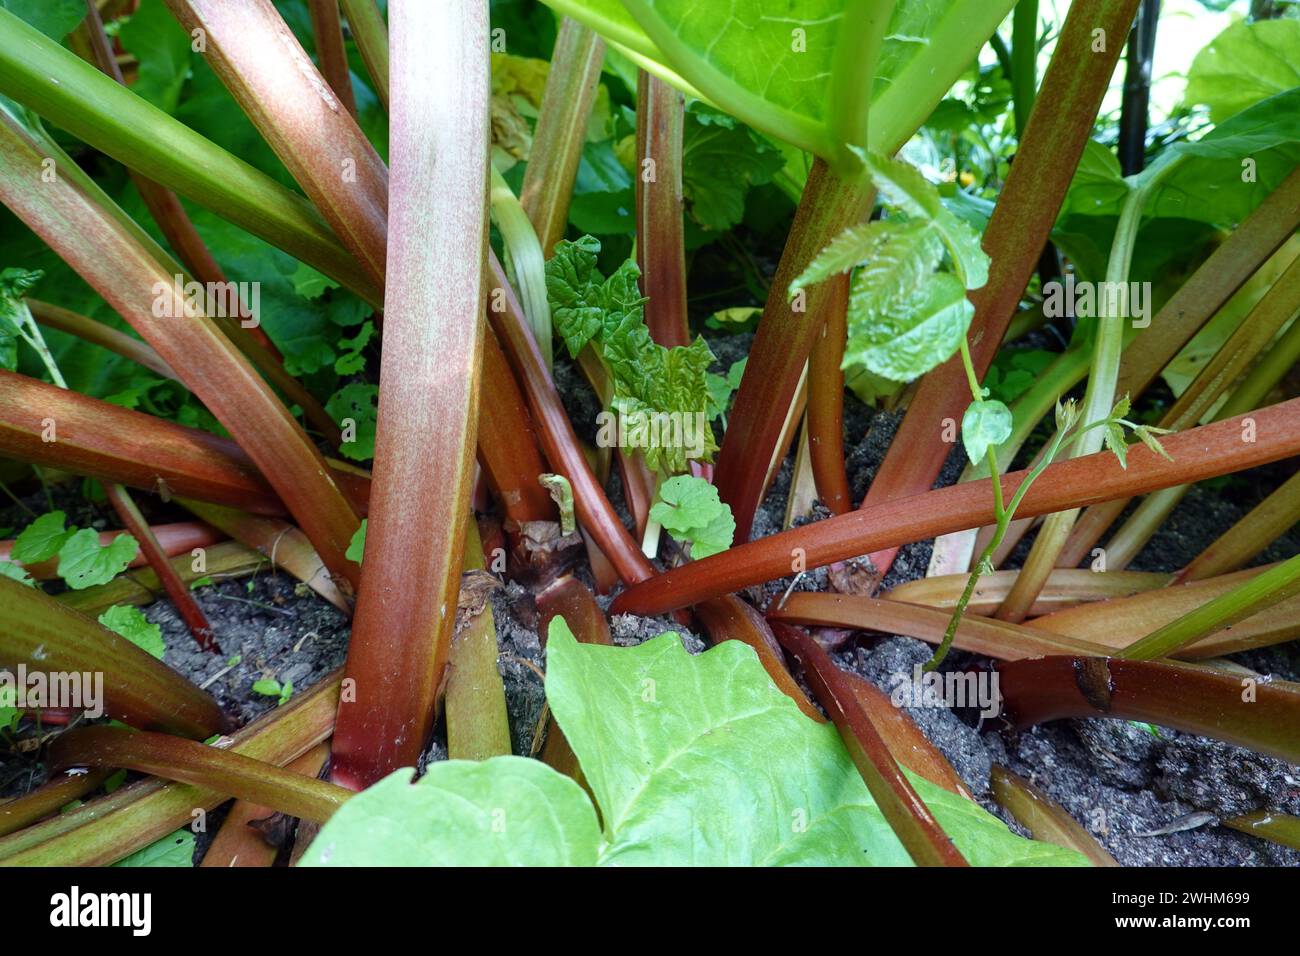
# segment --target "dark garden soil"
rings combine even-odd
[[[941,708],[909,708],[910,715],[950,761],[983,805],[1019,829],[989,798],[990,765],[1005,765],[1051,794],[1124,865],[1300,865],[1300,853],[1220,826],[1219,819],[1265,807],[1300,815],[1300,768],[1205,738],[1121,720],[1068,720],[1016,733],[998,724],[979,726],[977,715]],[[249,579],[224,581],[195,591],[220,643],[220,655],[200,651],[165,598],[145,609],[148,618],[161,626],[167,647],[165,661],[214,694],[227,710],[245,722],[276,706],[276,699],[253,692],[253,682],[271,677],[301,693],[344,662],[349,628],[343,615],[285,574],[264,571]],[[1171,571],[1184,565],[1279,481],[1277,472],[1240,475],[1191,492],[1135,562],[1134,569]],[[512,582],[492,596],[515,753],[536,753],[545,659],[538,637],[532,594]],[[834,651],[838,662],[886,690],[930,656],[930,646],[908,637],[858,634]],[[883,456],[900,416],[872,411],[851,400],[846,408],[847,466],[855,496],[861,496]],[[39,753],[0,739],[0,795],[19,795],[43,780]],[[1236,661],[1262,674],[1300,680],[1300,648],[1289,644],[1234,656]],[[618,615],[610,621],[615,643],[629,646],[681,627],[668,619]],[[574,423],[595,422],[595,399],[566,362],[558,360],[557,375]],[[780,531],[792,467],[787,459],[755,523],[755,537]],[[925,575],[932,545],[922,541],[904,548],[885,582],[887,587]],[[747,596],[762,607],[789,588],[820,590],[828,587],[825,569],[752,589]],[[55,504],[82,526],[115,527],[105,508],[97,511],[72,490],[57,492]],[[722,371],[748,348],[747,336],[734,336],[715,343]],[[1300,551],[1300,533],[1292,531],[1260,557],[1258,563],[1282,559]],[[961,669],[986,663],[974,655],[953,653],[945,668]],[[27,519],[17,508],[0,511],[0,527],[22,526]],[[957,448],[938,484],[954,482],[962,464]],[[440,730],[425,760],[446,759],[446,746]],[[700,651],[707,645],[698,634],[682,633],[689,650]],[[626,519],[616,475],[611,481],[610,498]],[[39,493],[27,501],[38,512],[48,507]],[[199,839],[196,859],[209,841]]]

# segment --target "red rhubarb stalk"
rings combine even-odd
[[[775,630],[777,638],[797,658],[814,693],[829,714],[876,804],[917,866],[965,866],[969,865],[904,775],[867,713],[858,702],[853,688],[822,648],[802,630],[779,624]]]
[[[453,632],[471,490],[486,289],[482,265],[487,251],[488,127],[489,82],[487,5],[481,0],[451,0],[436,5],[404,0],[391,8],[391,156],[393,167],[389,263],[377,433],[365,562],[348,659],[347,678],[355,685],[355,699],[341,702],[334,746],[333,779],[358,790],[399,767],[414,766],[432,731],[436,700]]]
[[[877,550],[989,523],[994,516],[991,480],[983,479],[896,500],[767,537],[671,570],[628,588],[613,604],[613,613],[657,614],[756,584]],[[1023,498],[1017,513],[1032,516],[1226,474],[1300,454],[1300,398],[1256,411],[1256,442],[1244,441],[1239,422],[1219,422],[1167,437],[1163,442],[1172,462],[1143,447],[1131,450],[1126,471],[1108,451],[1051,465]],[[1001,477],[1003,493],[1008,500],[1028,473],[1018,472]]]
[[[980,380],[986,374],[1001,343],[1054,224],[1123,47],[1114,39],[1100,53],[1093,48],[1095,30],[1112,39],[1126,36],[1140,0],[1083,0],[1072,4],[1009,173],[981,243],[991,259],[988,282],[969,296],[976,310],[968,335],[972,362]],[[930,489],[953,447],[942,440],[945,419],[960,423],[970,398],[961,359],[955,356],[924,378],[860,508],[868,508]],[[892,564],[898,548],[891,546],[870,556],[882,578]]]

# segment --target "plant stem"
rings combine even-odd
[[[586,134],[587,126],[599,83],[605,43],[589,28],[567,17],[562,19],[552,56],[520,199],[535,229],[545,256],[549,258],[556,243],[564,237],[572,192]]]
[[[991,772],[990,788],[997,803],[1004,807],[1023,826],[1030,831],[1033,839],[1047,842],[1083,853],[1097,866],[1116,867],[1118,863],[1067,811],[1036,786],[1000,766],[994,765]]]
[[[675,89],[644,71],[639,72],[637,93],[636,252],[642,293],[648,297],[645,309],[646,324],[654,341],[667,348],[689,345],[683,208],[682,155],[684,128],[684,97]]]
[[[453,632],[471,490],[486,294],[484,266],[488,250],[489,119],[488,11],[484,0],[449,0],[435,4],[404,0],[392,6],[391,192],[385,336],[366,557],[347,663],[347,676],[356,681],[356,700],[341,702],[334,746],[333,779],[357,790],[401,767],[415,765],[428,740]],[[393,593],[393,581],[419,581],[419,586]]]
[[[204,737],[229,725],[217,702],[148,653],[114,632],[68,608],[39,590],[8,579],[0,579],[0,658],[8,662],[38,662],[42,670],[104,674],[103,713],[138,727],[162,729],[184,735]]]
[[[373,86],[385,110],[389,108],[389,63],[387,26],[375,0],[341,0],[343,11],[347,19],[349,28],[364,61]]]
[[[128,531],[138,542],[151,567],[157,575],[180,616],[200,648],[205,651],[219,653],[211,625],[189,589],[172,568],[169,557],[160,545],[144,517],[126,489],[121,484],[109,484],[105,486],[106,496]]]
[[[493,167],[491,171],[490,199],[493,217],[501,234],[505,248],[505,266],[518,287],[525,314],[548,368],[553,366],[552,345],[553,339],[551,317],[545,278],[543,249],[524,209],[501,174]]]
[[[791,574],[793,564],[809,570],[876,550],[994,521],[991,481],[987,479],[943,488],[775,534],[662,573],[650,580],[631,586],[615,600],[611,613],[657,614]],[[1242,442],[1238,422],[1215,423],[1167,437],[1162,444],[1175,461],[1169,461],[1143,447],[1130,451],[1127,469],[1121,469],[1110,452],[1055,463],[1046,470],[1049,480],[1035,483],[1015,505],[1022,517],[1045,514],[1086,501],[1096,502],[1229,473],[1300,454],[1300,398],[1255,411],[1256,442]],[[1016,492],[1027,473],[1017,472],[1000,477],[1005,492]]]
[[[289,815],[323,823],[354,794],[345,789],[235,752],[164,734],[107,727],[86,727],[62,734],[50,748],[48,760],[52,768],[59,770],[77,766],[129,768],[202,787],[210,787],[239,798],[265,804]]]
[[[1038,12],[1038,0],[1018,0],[1013,12],[1012,35],[1012,45],[1010,55],[1010,74],[1008,78],[1012,87],[1017,135],[1023,138],[1036,96],[1039,21]]]
[[[329,83],[331,88],[350,114],[355,118],[357,110],[345,49],[339,12],[338,0],[308,0],[314,40],[320,71]]]
[[[843,434],[844,376],[841,366],[845,346],[849,276],[843,273],[828,280],[832,295],[826,307],[824,325],[813,346],[809,361],[807,414],[805,427],[812,470],[819,499],[832,514],[843,514],[852,509],[852,497],[846,472]]]
[[[1152,64],[1160,9],[1160,0],[1142,0],[1129,37],[1127,48],[1127,64],[1120,117],[1118,151],[1122,175],[1130,176],[1141,172],[1145,164],[1145,144],[1148,122]]]
[[[1178,576],[1180,581],[1196,581],[1217,576],[1240,568],[1293,526],[1300,521],[1300,470],[1210,545]]]
[[[449,759],[484,760],[494,756],[511,753],[511,738],[504,686],[498,667],[499,646],[491,603],[486,598],[477,614],[473,608],[458,608],[456,632],[449,653],[448,674],[444,705]],[[467,522],[463,566],[466,572],[484,569],[484,557],[477,522],[472,518]]]
[[[1300,593],[1300,554],[1248,580],[1236,588],[1203,605],[1191,613],[1159,629],[1124,649],[1117,656],[1131,660],[1146,660],[1169,656],[1183,647],[1224,628],[1228,628],[1259,611],[1282,602]]]
[[[1056,562],[1080,510],[1076,508],[1047,517],[1017,580],[997,616],[1016,623],[1024,619]],[[1079,415],[1081,421],[1091,424],[1104,420],[1115,403],[1115,392],[1128,317],[1112,315],[1108,307],[1099,310],[1093,355],[1086,394]],[[1127,288],[1133,251],[1148,192],[1147,186],[1130,189],[1122,208],[1107,266],[1106,289]],[[1096,453],[1103,446],[1104,430],[1095,429],[1079,433],[1084,436],[1070,453],[1080,456]]]
[[[1300,717],[1300,686],[1286,681],[1257,682],[1252,699],[1244,700],[1242,677],[1191,665],[1107,658],[1048,657],[1039,659],[1005,662],[997,666],[1007,716],[1018,729],[1065,717],[1104,717],[1142,721],[1220,740],[1294,763],[1300,759],[1300,737],[1293,732]]]
[[[721,499],[731,507],[736,523],[735,542],[746,542],[765,482],[765,469],[754,468],[755,462],[771,462],[777,450],[808,356],[821,330],[832,296],[825,283],[806,289],[805,310],[796,313],[787,293],[789,284],[832,239],[867,215],[873,191],[866,177],[841,178],[819,159],[813,165],[769,294],[717,460],[715,480]]]

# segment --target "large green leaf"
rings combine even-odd
[[[585,23],[646,67],[690,94],[700,95],[757,129],[835,162],[845,145],[865,146],[893,154],[919,127],[1015,4],[1013,0],[896,0],[877,57],[872,47],[871,16],[884,5],[866,0],[747,0],[728,4],[725,10],[688,0],[544,0],[557,11]],[[861,114],[866,98],[857,94],[870,81],[870,119]],[[873,79],[862,76],[876,61]],[[858,134],[866,124],[866,143]]]
[[[85,0],[0,0],[0,6],[20,17],[35,28],[56,41],[60,41],[79,24],[86,15]]]
[[[456,760],[433,763],[424,776],[412,784],[410,769],[398,770],[346,803],[323,827],[299,866],[537,866],[594,865],[601,837],[594,809],[580,785],[537,760],[501,755],[483,762]]]
[[[1145,188],[1148,193],[1144,207],[1147,217],[1191,220],[1228,228],[1245,219],[1300,161],[1300,86],[1250,105],[1196,141],[1183,141],[1168,148],[1141,173],[1126,180],[1120,174],[1118,163],[1108,149],[1092,141],[1088,144],[1063,206],[1061,220],[1069,215],[1116,216],[1131,188]]]
[[[547,697],[600,808],[607,842],[600,863],[630,865],[908,865],[909,857],[876,807],[833,726],[809,720],[771,681],[752,648],[730,640],[696,657],[687,653],[676,634],[667,634],[634,648],[581,645],[561,623],[552,625],[548,643]],[[1019,838],[981,808],[914,776],[911,782],[970,861],[977,865],[1080,863],[1077,854]]]
[[[687,654],[677,634],[663,635],[634,649],[579,644],[561,619],[554,620],[549,634],[547,692],[553,713],[578,758],[603,819],[603,837],[593,807],[578,785],[539,762],[513,757],[434,763],[421,781],[410,783],[411,770],[399,771],[346,803],[327,823],[303,859],[303,865],[564,865],[910,865],[909,857],[877,809],[834,727],[809,720],[771,681],[752,648],[731,640],[699,656]],[[1088,865],[1078,853],[1020,838],[975,804],[910,774],[912,784],[972,865]]]
[[[1291,18],[1250,22],[1241,21],[1227,28],[1197,54],[1189,70],[1185,101],[1188,105],[1207,105],[1212,120],[1218,124],[1257,102],[1300,85],[1300,22]]]

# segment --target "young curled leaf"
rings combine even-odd
[[[970,461],[977,466],[984,461],[988,448],[999,446],[1010,437],[1013,425],[1012,414],[1006,405],[996,399],[971,402],[964,414],[962,424],[962,440]]]
[[[575,505],[572,487],[568,479],[561,474],[540,474],[538,480],[541,485],[547,489],[559,509],[561,530],[563,535],[568,536],[576,530]]]
[[[576,358],[586,344],[601,332],[604,314],[601,299],[602,278],[596,268],[597,256],[601,247],[599,241],[589,235],[574,241],[562,241],[556,244],[553,256],[545,265],[546,287],[554,327],[564,340],[572,358]]]

